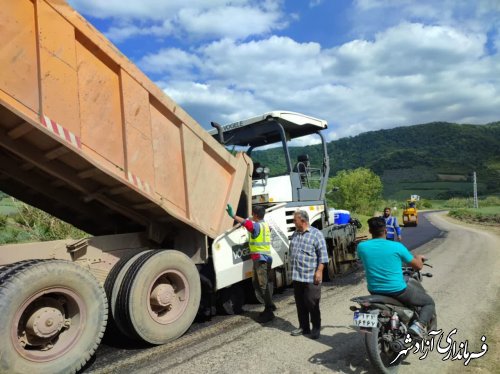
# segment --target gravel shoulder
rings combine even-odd
[[[297,325],[296,311],[291,290],[287,290],[277,301],[278,310],[274,321],[263,326],[254,321],[260,308],[256,305],[243,315],[231,317],[218,324],[202,329],[166,345],[152,348],[133,356],[119,360],[101,371],[93,372],[190,373],[319,373],[327,372],[356,373],[370,373],[370,365],[366,357],[362,336],[351,327],[352,313],[349,309],[351,297],[366,294],[366,286],[363,273],[361,269],[336,281],[323,284],[321,305],[323,326],[320,339],[315,341],[304,337],[293,337],[289,334]],[[426,255],[434,267],[431,271],[435,277],[424,279],[424,286],[436,301],[439,327],[447,334],[454,328],[459,329],[454,338],[457,343],[468,340],[470,351],[480,351],[481,336],[486,335],[489,349],[486,355],[465,367],[462,361],[442,361],[443,356],[431,351],[425,360],[419,360],[418,355],[410,355],[401,368],[400,373],[484,372],[500,372],[496,359],[500,350],[498,335],[498,314],[500,282],[500,236],[493,232],[452,222],[441,213],[433,213],[428,216],[431,223],[446,233],[414,251]]]

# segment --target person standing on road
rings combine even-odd
[[[396,234],[398,239],[401,243],[402,239],[401,234],[401,229],[398,223],[397,218],[391,215],[391,210],[388,206],[384,209],[384,213],[383,218],[384,218],[386,223],[387,233],[386,239],[389,240],[394,241],[396,236]]]
[[[382,295],[391,297],[406,305],[413,306],[420,306],[419,319],[412,324],[409,329],[413,335],[423,338],[432,318],[435,314],[435,303],[425,290],[412,282],[405,283],[402,268],[404,262],[416,270],[422,270],[424,259],[422,255],[413,255],[403,244],[386,240],[387,229],[383,217],[373,217],[368,220],[369,230],[373,239],[358,243],[357,252],[365,268],[368,291],[372,294]]]
[[[265,305],[265,310],[259,315],[258,322],[263,323],[270,321],[275,317],[273,312],[277,309],[272,300],[271,291],[272,284],[270,282],[272,262],[271,251],[271,231],[268,223],[264,222],[265,210],[264,206],[254,206],[252,212],[252,219],[246,219],[235,215],[232,207],[229,203],[226,210],[229,216],[245,227],[250,234],[249,243],[250,255],[253,262],[253,285],[255,290],[264,301]]]
[[[309,225],[309,217],[306,211],[298,210],[294,215],[294,222],[296,229],[291,238],[290,245],[290,251],[295,302],[296,304],[299,323],[299,328],[291,332],[291,336],[309,335],[313,339],[318,339],[320,335],[321,323],[320,304],[321,292],[321,286],[324,266],[328,261],[328,257],[325,239],[321,231]],[[311,327],[310,321],[312,324],[312,332]]]

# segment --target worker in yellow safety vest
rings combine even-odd
[[[271,252],[271,230],[268,223],[264,221],[265,212],[265,208],[261,206],[254,206],[252,212],[252,219],[246,219],[235,215],[232,206],[228,204],[226,210],[229,216],[245,227],[250,234],[249,242],[250,256],[253,262],[253,285],[255,290],[264,301],[265,307],[264,311],[258,317],[259,322],[264,323],[274,319],[274,312],[276,307],[272,300],[271,289],[272,285],[270,282],[272,261]]]

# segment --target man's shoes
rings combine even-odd
[[[409,327],[409,331],[411,335],[420,339],[424,339],[424,337],[426,334],[426,329],[423,324],[417,321],[416,321]]]
[[[318,339],[320,336],[320,328],[313,328],[311,334],[310,338],[313,339]]]
[[[311,333],[309,330],[304,330],[301,328],[297,328],[299,329],[294,330],[291,332],[291,336],[296,336],[307,335]]]
[[[266,323],[272,321],[275,317],[274,313],[270,310],[265,311],[261,313],[260,313],[257,319],[257,322],[262,323]]]
[[[273,304],[270,308],[272,312],[273,310],[273,312],[277,310],[277,308],[275,304]]]

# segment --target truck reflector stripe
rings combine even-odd
[[[81,150],[81,143],[80,138],[59,124],[52,120],[48,117],[44,115],[45,116],[41,116],[41,124],[48,130],[75,147]]]
[[[151,194],[151,190],[149,185],[148,183],[141,180],[140,178],[129,172],[128,173],[127,178],[128,176],[128,181],[137,187],[144,192]]]
[[[45,116],[41,116],[41,124],[48,130],[75,147],[81,150],[82,146],[81,139],[73,133],[48,117],[44,115]],[[151,195],[151,189],[148,183],[143,181],[138,177],[129,172],[127,173],[128,181],[138,188],[142,191],[147,193]]]

